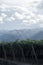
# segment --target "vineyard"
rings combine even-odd
[[[33,63],[38,64],[40,63],[41,65],[43,62],[43,40],[39,41],[31,40],[33,41],[29,40],[25,40],[21,41],[17,40],[14,42],[9,42],[11,43],[5,42],[0,42],[0,65],[7,65],[5,64],[9,65],[17,65],[17,62],[30,63],[35,64]],[[8,63],[9,63],[10,64],[8,64]]]

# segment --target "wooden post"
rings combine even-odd
[[[32,44],[32,50],[34,54],[36,62],[38,63],[38,61],[34,48]]]
[[[4,45],[2,45],[2,48],[4,52],[4,56],[6,60],[7,58],[6,53],[6,49],[5,51]]]
[[[14,50],[12,46],[13,45],[10,45],[12,54],[13,54],[13,60],[16,60]]]
[[[25,58],[24,54],[23,49],[20,45],[18,45],[21,50],[24,62],[25,62]]]

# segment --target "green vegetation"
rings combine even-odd
[[[0,42],[0,58],[2,58],[12,60],[23,62],[41,62],[43,59],[43,40],[36,40],[38,41],[34,40],[25,40],[19,41],[21,40],[17,40],[14,42],[8,42],[10,43],[6,42]]]

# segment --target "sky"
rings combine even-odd
[[[20,29],[25,29],[32,28],[30,29],[35,28],[43,28],[43,0],[0,0],[0,30],[7,30]]]

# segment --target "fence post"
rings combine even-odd
[[[33,44],[32,46],[32,50],[34,54],[36,62],[38,63],[38,61],[34,48]]]

